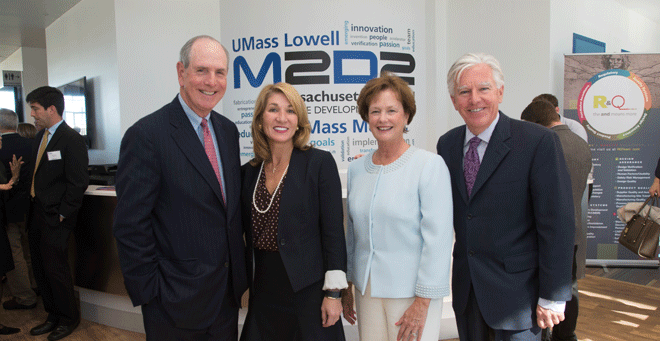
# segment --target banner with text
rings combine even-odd
[[[377,145],[367,125],[358,114],[356,100],[364,84],[384,71],[389,71],[405,79],[416,93],[417,115],[421,116],[426,112],[425,101],[420,98],[424,92],[415,89],[425,89],[424,54],[424,2],[420,0],[411,1],[403,5],[386,1],[346,1],[312,2],[306,1],[266,2],[250,0],[241,2],[241,7],[249,9],[241,13],[221,13],[222,43],[229,49],[230,63],[227,91],[223,101],[223,114],[236,124],[240,133],[241,162],[246,162],[253,157],[251,131],[254,104],[260,90],[265,85],[280,82],[290,83],[297,89],[306,103],[312,128],[311,143],[333,154],[340,169],[346,169],[353,156],[376,149]],[[421,145],[423,119],[416,118],[405,137],[411,145]]]
[[[654,172],[660,153],[658,141],[658,129],[660,122],[660,54],[590,54],[588,55],[565,55],[564,112],[566,117],[579,120],[587,131],[594,164],[594,187],[587,214],[587,258],[601,260],[613,259],[628,260],[642,259],[617,243],[625,224],[617,218],[616,209],[630,202],[643,202],[649,195],[648,190],[654,178]]]

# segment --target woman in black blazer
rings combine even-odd
[[[341,186],[336,164],[331,154],[308,145],[311,129],[305,104],[296,90],[286,82],[263,87],[256,102],[252,126],[253,145],[255,158],[242,167],[242,215],[248,250],[248,273],[253,275],[250,288],[249,310],[240,340],[345,340],[340,316],[341,312],[340,291],[346,287],[346,249],[344,236]]]

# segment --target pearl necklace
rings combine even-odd
[[[257,207],[256,198],[256,194],[265,162],[262,162],[262,163],[255,187],[253,193],[253,206],[256,210],[258,212],[262,214],[264,214],[269,211],[273,202],[274,198],[276,195],[284,177],[286,174],[288,170],[288,164],[278,184],[271,197],[270,202],[268,206],[265,210],[261,210]]]

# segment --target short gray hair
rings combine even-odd
[[[192,38],[187,41],[182,47],[180,51],[180,56],[179,61],[183,64],[184,68],[188,67],[190,63],[190,55],[192,47],[197,40],[202,39],[208,39],[217,43],[221,46],[227,58],[227,62],[229,66],[229,55],[228,51],[219,41],[212,37],[208,35],[200,35]]]
[[[9,130],[16,131],[18,124],[18,118],[17,114],[13,111],[9,109],[4,108],[0,108],[0,129],[5,130]]]
[[[498,89],[504,85],[504,76],[499,63],[493,56],[481,53],[468,53],[459,58],[450,68],[447,77],[447,84],[449,92],[451,96],[455,96],[456,86],[458,81],[464,71],[479,64],[487,64],[491,69],[493,78],[496,84],[495,84]]]

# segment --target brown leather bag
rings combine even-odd
[[[657,206],[658,202],[658,196],[654,195],[649,197],[640,208],[636,214],[629,220],[619,238],[619,244],[634,252],[640,256],[648,259],[658,257],[657,250],[659,242],[660,232],[660,225],[649,217],[650,209],[644,217],[639,214],[645,206],[650,202],[651,206]]]

